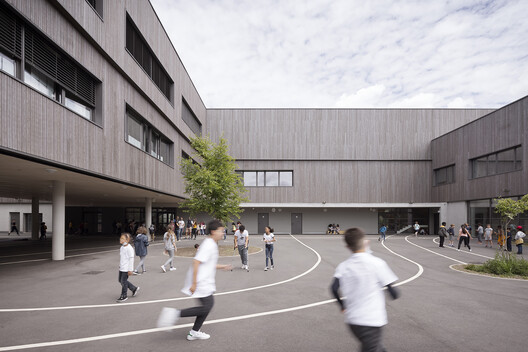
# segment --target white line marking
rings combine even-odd
[[[195,298],[194,297],[185,297],[171,298],[137,302],[94,305],[71,306],[55,307],[27,308],[0,309],[0,312],[21,312],[44,311],[78,309],[104,308],[111,307],[125,307],[133,305],[139,305],[186,300]],[[294,277],[281,281],[269,284],[247,288],[217,293],[214,296],[219,296],[244,292],[256,290],[275,286],[287,283],[303,277],[311,272],[320,264],[321,260],[319,253],[296,238],[292,235],[289,235],[292,237],[298,242],[315,253],[317,257],[316,263],[308,270]]]
[[[493,259],[495,258],[479,254],[472,252],[465,252],[465,253],[473,255],[478,256],[489,259]],[[452,250],[456,250],[456,248],[447,246],[449,247],[444,247]],[[439,242],[435,241],[438,239],[434,238],[433,241],[435,244],[439,244]]]
[[[453,258],[447,256],[433,251],[426,248],[418,245],[408,240],[408,237],[411,235],[407,236],[406,235],[405,239],[408,243],[412,244],[412,245],[434,254],[445,258],[456,262],[462,264],[468,264],[466,263]]]
[[[0,351],[7,351],[54,346],[71,344],[103,340],[121,337],[133,336],[184,328],[193,326],[193,323],[189,323],[166,328],[157,328],[145,329],[120,333],[66,340],[19,345],[0,347]],[[330,299],[289,308],[245,315],[206,321],[204,325],[242,320],[271,315],[279,314],[289,312],[315,307],[335,302],[335,299]],[[384,245],[384,247],[392,253],[418,266],[419,268],[418,274],[393,286],[398,286],[416,279],[423,273],[423,267],[419,264],[407,258],[392,251]],[[315,269],[321,260],[319,253],[310,247],[300,241],[292,235],[291,236],[297,241],[317,254],[318,258],[318,262],[306,273],[310,272]],[[302,274],[298,277],[306,275]],[[293,278],[288,280],[293,280]]]
[[[391,253],[418,266],[419,270],[418,271],[415,275],[410,278],[403,281],[397,283],[392,286],[396,286],[395,287],[405,284],[414,280],[423,274],[424,270],[422,266],[418,263],[397,253],[396,253],[390,249],[385,245],[385,241],[382,241],[382,246],[386,249]],[[392,235],[387,237],[388,238],[392,237]]]

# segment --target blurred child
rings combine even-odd
[[[346,230],[344,238],[347,246],[352,253],[350,257],[339,265],[335,271],[333,283],[331,289],[345,316],[345,321],[349,326],[352,332],[359,340],[362,346],[361,351],[384,351],[382,343],[382,327],[387,324],[387,317],[384,294],[382,289],[386,286],[390,295],[394,299],[398,298],[398,292],[390,285],[398,279],[385,262],[368,252],[367,244],[364,240],[365,235],[362,229],[356,228]],[[340,292],[346,297],[343,302]]]

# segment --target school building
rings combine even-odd
[[[499,109],[212,109],[206,107],[149,1],[145,0],[48,0],[42,1],[0,0],[0,231],[8,231],[12,221],[37,238],[40,221],[45,221],[53,236],[53,259],[64,259],[64,239],[70,223],[84,234],[111,234],[117,222],[125,224],[131,219],[162,228],[175,216],[185,216],[178,206],[186,197],[178,161],[193,154],[188,138],[197,135],[208,135],[215,141],[222,135],[230,142],[230,153],[236,160],[250,198],[241,219],[251,233],[263,232],[263,227],[270,224],[277,233],[323,234],[330,222],[342,227],[359,226],[374,234],[382,223],[388,225],[390,232],[408,232],[415,221],[433,233],[441,221],[458,224],[497,221],[493,209],[495,197],[517,197],[528,193],[526,151],[528,96]],[[515,222],[528,225],[526,213]]]

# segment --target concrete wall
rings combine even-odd
[[[460,225],[468,221],[467,206],[466,202],[451,202],[447,204],[447,219],[445,220],[448,226],[451,224],[455,224],[455,228],[458,232]]]
[[[31,228],[26,229],[24,225],[24,214],[32,214],[32,208],[31,203],[27,204],[28,203],[0,203],[0,232],[9,231],[11,230],[11,218],[10,213],[19,213],[20,220],[17,224],[18,230],[31,234]],[[40,204],[39,209],[39,213],[43,214],[43,220],[46,224],[48,228],[48,232],[53,232],[52,212],[52,208],[51,204],[47,203],[45,204]]]

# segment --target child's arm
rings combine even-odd
[[[345,311],[345,308],[344,303],[339,294],[339,291],[340,283],[338,278],[334,278],[334,280],[331,286],[331,291],[333,295],[336,299],[341,308],[342,311]]]
[[[398,290],[396,290],[391,284],[387,284],[389,285],[386,285],[388,291],[392,298],[393,299],[395,299],[399,298],[400,294]]]

